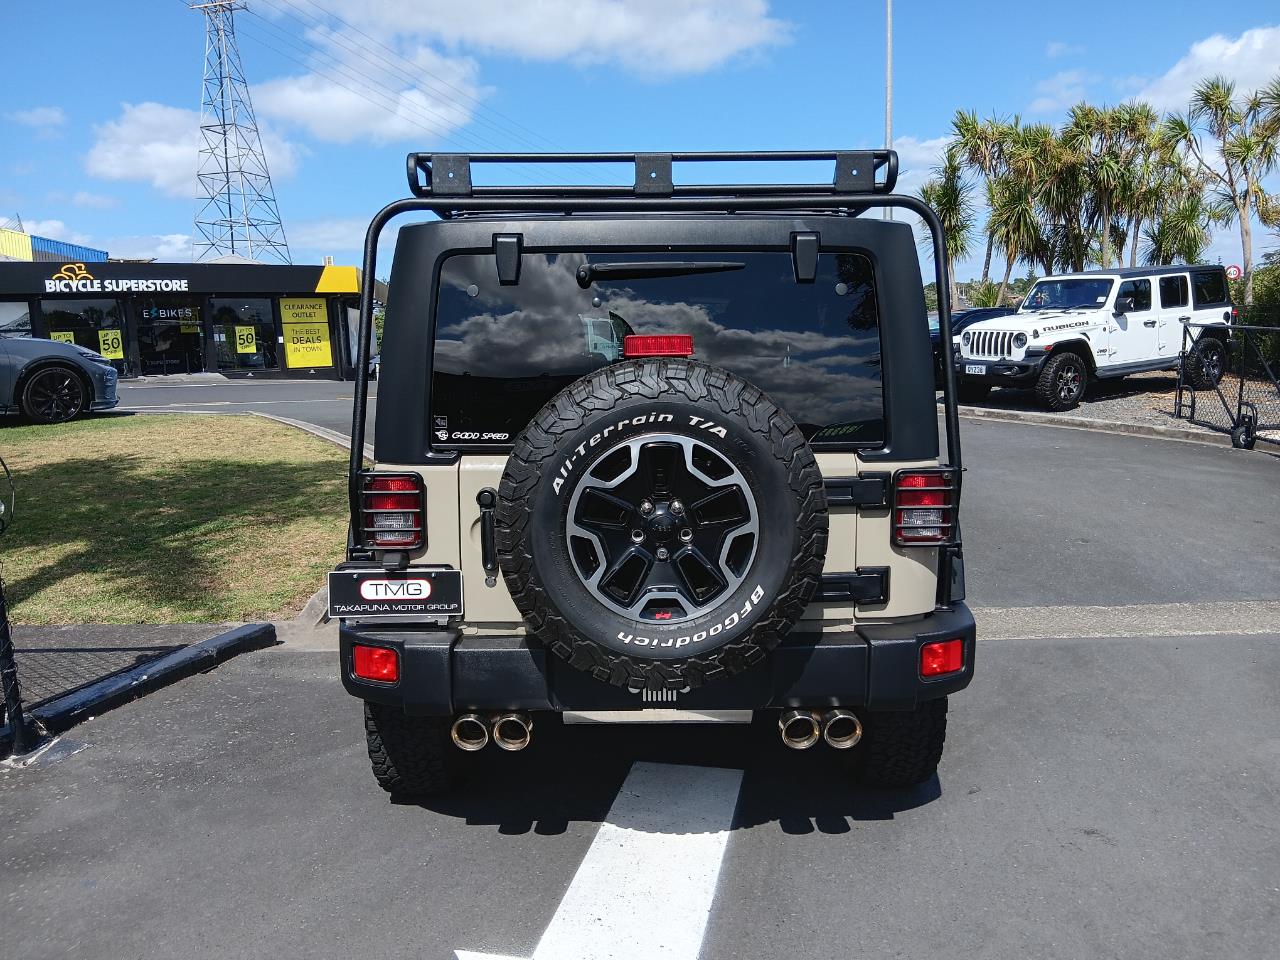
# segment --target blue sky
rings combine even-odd
[[[294,260],[316,263],[325,253],[354,264],[367,218],[384,202],[404,194],[403,157],[409,149],[707,150],[877,146],[883,143],[884,8],[882,2],[766,2],[762,0],[467,0],[249,0],[250,12],[237,15],[240,43]],[[47,5],[9,1],[0,10],[6,53],[0,103],[0,222],[18,213],[31,232],[107,248],[113,255],[189,259],[196,186],[194,172],[203,51],[203,19],[182,0],[60,0],[55,19]],[[1221,71],[1253,89],[1280,68],[1280,11],[1270,2],[1076,2],[1067,6],[1016,2],[932,3],[897,0],[895,7],[895,144],[903,158],[902,188],[914,191],[929,173],[957,108],[1056,122],[1077,99],[1113,103],[1141,95],[1163,109],[1180,108],[1197,79]],[[1239,262],[1238,234],[1230,229],[1214,239],[1211,256]],[[1264,233],[1255,250],[1277,245]]]

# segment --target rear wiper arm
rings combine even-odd
[[[719,261],[681,261],[659,262],[615,262],[585,263],[578,267],[576,277],[579,286],[585,289],[595,280],[625,280],[715,273],[741,270],[747,265],[743,262]]]

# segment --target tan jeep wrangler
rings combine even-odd
[[[448,789],[465,752],[528,746],[539,714],[558,713],[567,721],[747,721],[769,710],[787,747],[845,750],[863,783],[900,787],[933,777],[944,744],[947,698],[973,678],[975,629],[965,604],[958,520],[960,469],[952,357],[945,355],[941,429],[917,250],[909,225],[862,214],[893,205],[919,215],[934,233],[942,348],[951,353],[946,265],[937,218],[920,200],[892,194],[898,162],[891,150],[747,154],[409,155],[410,197],[379,212],[366,238],[364,277],[374,277],[378,236],[399,213],[431,211],[440,219],[399,229],[386,309],[371,471],[363,461],[373,285],[364,285],[353,437],[348,560],[330,575],[330,614],[340,619],[342,681],[363,704],[373,773],[386,790],[411,796]],[[634,164],[634,185],[579,187],[473,185],[478,164]],[[831,161],[831,183],[676,185],[673,164]]]

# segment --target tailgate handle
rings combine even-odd
[[[476,498],[480,511],[481,562],[485,575],[486,587],[495,587],[498,568],[495,539],[494,512],[498,499],[497,491],[487,487],[479,491]]]

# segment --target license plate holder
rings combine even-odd
[[[986,365],[969,363],[965,365],[964,371],[966,374],[981,375],[985,375],[986,371]]]
[[[357,568],[331,571],[328,575],[329,617],[334,618],[386,617],[427,619],[462,616],[463,611],[463,587],[461,570],[414,568],[392,572],[379,568]]]

